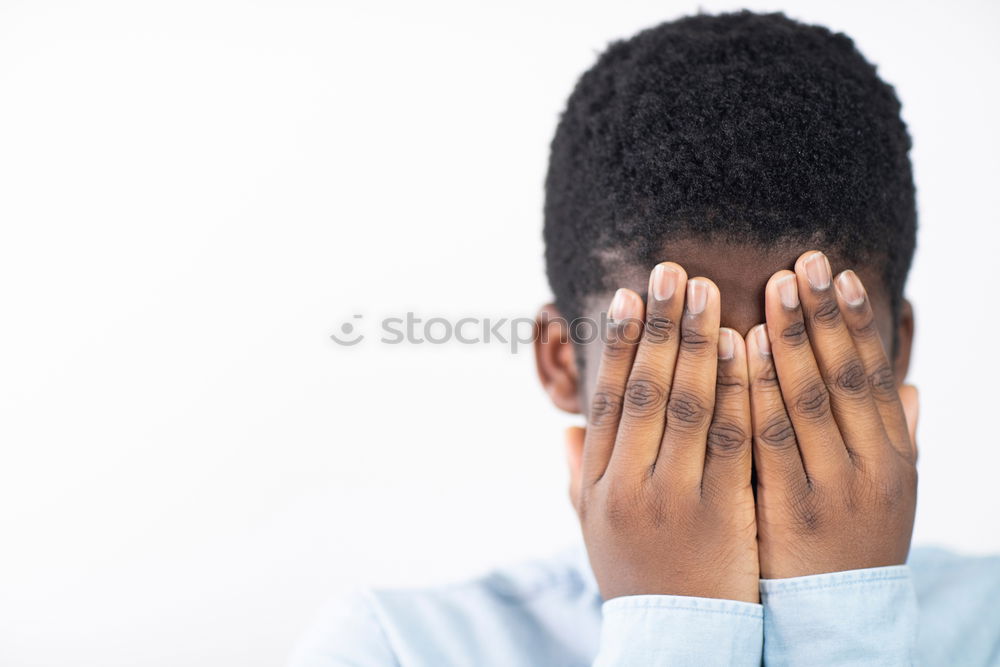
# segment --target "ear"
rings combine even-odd
[[[915,326],[914,313],[911,303],[907,300],[903,299],[900,310],[896,333],[897,345],[893,362],[893,371],[898,385],[902,385],[905,380],[909,366]]]
[[[547,304],[539,312],[536,318],[537,335],[534,341],[536,368],[540,382],[557,408],[575,414],[581,413],[578,393],[579,381],[574,345],[570,337],[569,324],[552,304]]]

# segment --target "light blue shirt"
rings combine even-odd
[[[824,665],[1000,665],[1000,557],[969,558],[934,549],[912,551],[909,564],[760,582],[761,604],[684,596],[648,595],[621,597],[602,602],[582,547],[554,558],[503,570],[470,582],[432,589],[367,592],[330,605],[298,644],[289,667],[374,666],[466,666],[699,665]]]

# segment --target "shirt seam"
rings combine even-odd
[[[900,582],[905,582],[909,577],[888,578],[859,581],[838,582],[825,584],[803,585],[792,585],[786,588],[782,586],[772,590],[762,589],[761,593],[762,597],[771,597],[783,595],[790,595],[836,589],[867,588],[877,588],[898,587]]]
[[[617,610],[644,609],[671,610],[687,611],[737,616],[756,619],[763,618],[763,611],[762,607],[745,610],[735,610],[715,609],[704,607],[671,604],[652,601],[647,601],[639,602],[635,602],[621,603],[615,604],[609,607],[605,612],[613,612]]]

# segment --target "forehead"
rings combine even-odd
[[[629,262],[616,263],[612,260],[606,262],[608,292],[592,300],[590,310],[596,312],[606,309],[614,289],[625,286],[645,296],[649,272],[657,262],[670,261],[680,264],[687,272],[689,277],[707,277],[718,285],[721,297],[721,324],[745,335],[750,328],[764,321],[764,289],[769,278],[776,272],[783,269],[793,269],[796,259],[805,251],[815,249],[823,250],[830,259],[834,273],[850,268],[858,274],[867,290],[884,336],[888,335],[891,324],[889,301],[876,267],[847,265],[834,250],[820,246],[784,244],[771,246],[750,245],[701,239],[680,239],[666,245],[648,268]]]

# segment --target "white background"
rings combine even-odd
[[[0,664],[7,666],[276,665],[323,599],[360,584],[423,584],[470,575],[494,564],[547,553],[576,539],[565,491],[560,417],[536,385],[531,354],[512,355],[501,346],[335,346],[328,337],[346,320],[368,325],[390,314],[528,316],[547,299],[540,237],[542,186],[548,143],[567,93],[606,42],[683,13],[733,7],[719,2],[391,2],[7,2],[0,5],[0,414]],[[972,551],[1000,550],[997,415],[1000,339],[997,303],[998,233],[1000,5],[994,2],[884,4],[868,2],[753,4],[847,31],[899,92],[912,133],[922,228],[910,290],[919,327],[912,378],[923,390],[921,490],[916,540]]]

